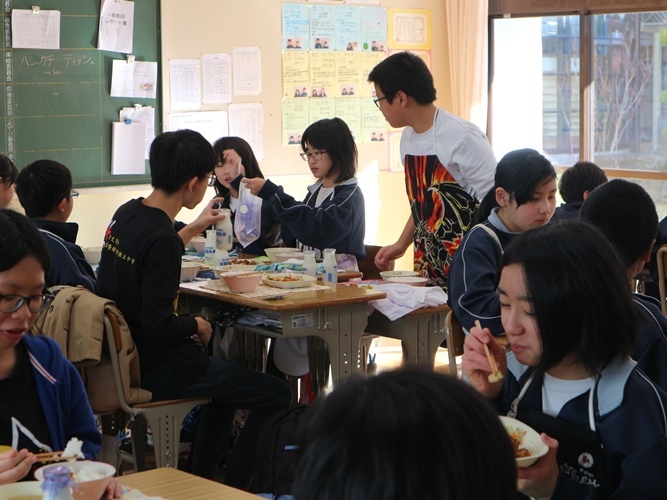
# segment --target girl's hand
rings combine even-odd
[[[110,500],[119,499],[122,497],[123,487],[117,479],[112,477],[109,482],[106,488],[102,498],[105,500]]]
[[[376,255],[374,261],[376,267],[382,271],[386,271],[391,269],[392,262],[399,258],[403,256],[404,252],[403,248],[398,244],[397,243],[381,248]]]
[[[251,194],[257,196],[263,187],[267,179],[259,178],[244,178],[241,182],[250,190]]]
[[[240,175],[245,175],[245,169],[242,164],[242,160],[239,154],[233,149],[227,149],[223,151],[224,166],[229,167],[229,174],[232,179],[236,179]]]
[[[470,331],[464,342],[464,352],[461,363],[462,369],[471,385],[477,389],[482,394],[491,399],[495,398],[499,395],[503,385],[503,379],[496,382],[489,382],[488,377],[493,371],[490,365],[484,349],[484,344],[486,344],[495,360],[498,369],[504,376],[507,372],[507,367],[506,354],[504,348],[497,343],[487,328],[484,329],[473,326]]]
[[[19,451],[13,449],[0,454],[0,485],[14,483],[23,478],[30,472],[32,466],[36,461],[34,454],[30,453],[26,448]]]
[[[549,448],[548,453],[537,461],[533,466],[526,468],[518,468],[518,481],[517,485],[518,491],[538,500],[551,498],[555,489],[559,472],[559,468],[556,461],[556,457],[558,446],[558,441],[550,437],[546,434],[542,432],[541,436],[542,440]]]

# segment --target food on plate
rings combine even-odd
[[[506,427],[515,454],[515,458],[522,458],[531,456],[531,451],[523,447],[523,440],[526,435],[526,431],[517,427]]]
[[[252,265],[256,266],[258,263],[257,261],[250,259],[244,259],[232,258],[234,259],[230,259],[230,264],[241,265]]]
[[[62,454],[62,458],[85,458],[82,450],[83,442],[75,437],[72,437],[68,442]]]
[[[303,275],[291,274],[285,273],[287,274],[278,274],[269,275],[265,278],[272,281],[285,282],[296,282],[303,281]]]

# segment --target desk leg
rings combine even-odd
[[[434,367],[436,354],[438,349],[445,337],[445,313],[435,313],[430,315],[406,317],[403,318],[406,332],[411,332],[413,335],[405,335],[403,341],[407,350],[408,363],[430,368]]]
[[[360,339],[368,321],[367,304],[361,303],[338,307],[320,309],[317,315],[318,319],[316,336],[322,338],[326,343],[329,351],[332,373],[332,380],[334,385],[350,377],[358,372],[358,356]]]

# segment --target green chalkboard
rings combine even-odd
[[[148,161],[144,175],[110,175],[112,123],[119,121],[119,112],[122,108],[142,104],[155,108],[155,128],[157,134],[161,130],[160,87],[159,81],[157,99],[120,98],[110,96],[113,59],[126,59],[124,54],[97,50],[97,36],[99,24],[100,0],[4,0],[2,41],[4,64],[3,92],[0,101],[0,117],[5,133],[0,139],[0,151],[14,160],[19,169],[36,159],[47,158],[57,160],[64,164],[72,171],[75,187],[95,187],[150,183]],[[57,10],[61,12],[60,50],[31,49],[12,49],[11,44],[11,9],[31,9],[35,4],[44,10]],[[136,0],[134,10],[133,54],[137,61],[159,61],[159,0]]]

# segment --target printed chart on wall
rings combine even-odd
[[[338,116],[348,124],[356,141],[366,143],[388,143],[392,138],[395,143],[400,137],[400,130],[391,129],[373,101],[375,97],[374,87],[367,80],[369,72],[390,53],[402,50],[413,50],[430,64],[431,37],[430,32],[431,20],[429,11],[410,9],[387,9],[375,6],[325,5],[284,3],[282,7],[282,64],[283,70],[282,145],[299,145],[302,132],[310,124],[320,119]]]
[[[0,152],[12,158],[20,169],[36,159],[49,158],[61,162],[71,170],[76,187],[89,187],[147,183],[149,179],[145,143],[161,128],[157,80],[159,0],[139,2],[104,0],[45,0],[37,6],[26,0],[4,0],[3,5],[3,30],[2,44],[5,66],[0,113],[4,134],[0,140]],[[117,163],[116,176],[112,167],[112,150]],[[132,158],[131,165],[120,158]]]

